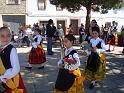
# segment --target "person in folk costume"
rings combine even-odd
[[[0,30],[0,93],[27,93],[26,90],[25,85],[24,87],[23,81],[20,74],[20,66],[17,52],[13,45],[12,45],[10,41],[11,41],[11,36],[12,38],[11,34],[10,29],[6,27],[1,27]]]
[[[66,48],[64,50],[64,54],[62,58],[62,60],[61,58],[58,62],[59,70],[57,79],[55,85],[54,93],[84,93],[84,89],[83,85],[84,77],[81,76],[81,73],[79,68],[80,64],[80,60],[77,53],[75,49],[73,49],[72,45],[73,45],[75,38],[73,35],[69,34],[65,36],[64,41],[64,45]]]
[[[37,68],[39,69],[43,69],[44,68],[44,64],[46,61],[45,51],[44,50],[41,43],[42,43],[41,40],[42,42],[41,30],[39,29],[38,28],[35,32],[35,34],[32,41],[32,48],[29,54],[29,62],[27,67],[25,68],[30,69],[32,69],[32,64],[35,64],[33,65],[37,64],[41,64],[41,66]]]
[[[83,42],[81,47],[86,50],[86,51],[84,51],[85,56],[87,56],[87,53],[86,52],[90,47],[90,41],[92,38],[92,30],[95,26],[96,27],[100,30],[100,29],[98,25],[96,20],[94,19],[93,19],[90,24],[89,30],[85,38],[85,42]],[[82,46],[83,46],[84,47],[82,47]],[[86,58],[87,60],[87,57]]]
[[[90,46],[88,55],[89,55],[86,63],[85,70],[85,77],[86,79],[91,81],[91,83],[89,87],[90,88],[94,88],[96,81],[101,81],[106,75],[106,69],[105,71],[106,65],[106,61],[104,53],[105,51],[106,50],[104,41],[101,39],[99,37],[100,32],[98,27],[93,27],[92,30],[92,39],[90,41]]]
[[[113,45],[113,52],[116,45],[117,46],[118,45],[118,41],[117,30],[117,24],[114,20],[112,23],[111,29],[111,33],[110,31],[108,39],[109,49],[106,51],[108,52],[112,51],[110,49],[111,45]]]

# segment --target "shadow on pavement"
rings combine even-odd
[[[55,51],[55,54],[52,56],[48,56],[47,54],[47,61],[45,65],[45,68],[41,70],[37,69],[38,66],[33,66],[35,67],[31,70],[29,70],[25,69],[25,66],[28,60],[28,52],[26,53],[19,53],[20,62],[21,66],[21,73],[23,76],[24,82],[27,89],[28,93],[52,93],[52,92],[54,88],[55,81],[57,77],[58,68],[57,67],[57,61],[59,60],[60,56],[60,49],[58,48],[53,50]],[[86,93],[124,93],[124,55],[122,54],[106,53],[106,57],[108,62],[107,66],[109,67],[109,71],[107,71],[107,75],[105,79],[96,86],[97,87],[91,90],[87,88],[89,83],[88,81],[85,81],[84,86],[85,84],[85,89]],[[81,57],[81,61],[83,61],[84,61],[84,57]],[[81,69],[83,69],[83,66],[82,66],[81,65]],[[82,65],[83,65],[85,64],[82,62]]]

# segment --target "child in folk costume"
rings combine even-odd
[[[10,30],[6,27],[1,27],[0,30],[0,93],[27,93],[22,80],[21,76],[19,72],[20,72],[20,68],[19,61],[16,49],[14,47],[10,42],[11,40],[11,35]]]
[[[64,55],[63,59],[60,59],[58,63],[59,69],[59,71],[57,79],[55,84],[55,88],[54,93],[84,93],[84,88],[82,84],[83,84],[84,79],[81,75],[79,67],[80,65],[80,61],[77,53],[75,49],[73,49],[72,45],[73,45],[75,38],[73,35],[69,34],[65,36],[64,40],[64,44],[66,48],[64,51]]]
[[[32,41],[32,48],[29,54],[29,62],[28,67],[25,68],[30,69],[32,68],[32,64],[41,64],[41,66],[37,68],[39,69],[43,69],[44,67],[44,62],[46,62],[46,59],[45,52],[41,44],[42,42],[41,30],[39,29],[38,28],[35,32],[35,35]]]
[[[111,44],[113,46],[113,50],[111,51],[114,51],[116,45],[117,47],[118,43],[118,39],[117,30],[117,25],[115,21],[113,21],[113,23],[111,24],[113,24],[111,28],[111,33],[110,31],[108,39],[109,49],[108,48],[107,52],[111,52],[110,47],[111,49]]]
[[[100,81],[105,77],[105,73],[106,61],[104,53],[106,48],[105,49],[105,44],[103,40],[98,37],[100,32],[98,27],[93,27],[92,30],[92,39],[90,40],[91,48],[89,48],[89,54],[85,69],[85,76],[87,80],[91,80],[91,84],[90,84],[89,88],[93,88],[95,85],[96,81]]]

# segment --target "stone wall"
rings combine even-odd
[[[0,14],[25,14],[26,12],[26,0],[20,0],[20,4],[18,5],[8,5],[6,4],[6,0],[0,0]]]

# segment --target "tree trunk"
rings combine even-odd
[[[87,12],[86,19],[85,28],[87,34],[89,31],[90,24],[91,14],[91,5],[93,4],[90,3],[88,4],[87,4],[86,8]]]

